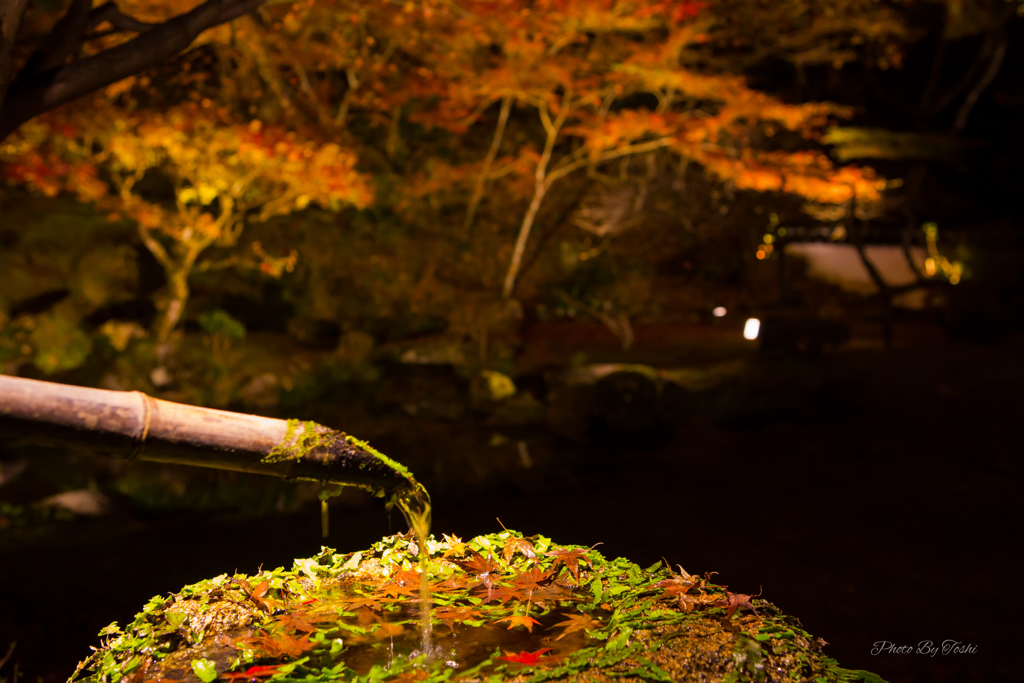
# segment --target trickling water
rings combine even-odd
[[[328,499],[324,498],[321,502],[321,516],[322,538],[326,539],[329,535],[329,512]]]
[[[430,661],[435,655],[432,644],[431,610],[432,606],[432,596],[427,572],[429,556],[427,545],[431,520],[431,508],[429,496],[421,485],[418,488],[398,498],[396,502],[412,528],[416,537],[419,554],[420,588],[420,614],[421,650]]]

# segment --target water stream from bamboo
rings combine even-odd
[[[420,584],[419,590],[421,609],[420,615],[421,649],[429,661],[435,657],[432,641],[431,613],[432,609],[432,595],[427,572],[429,557],[429,551],[427,545],[431,522],[431,506],[429,497],[424,488],[420,487],[399,497],[396,502],[415,534],[419,558]]]

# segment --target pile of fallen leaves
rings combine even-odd
[[[314,558],[297,560],[290,570],[261,571],[253,576],[221,576],[189,586],[168,597],[154,597],[123,631],[114,623],[100,632],[106,641],[76,669],[72,682],[179,683],[226,681],[358,681],[540,681],[559,678],[596,680],[751,680],[879,681],[873,674],[843,670],[820,652],[822,643],[759,596],[732,593],[711,582],[711,574],[700,577],[660,564],[644,569],[622,558],[608,560],[592,547],[561,546],[540,535],[528,537],[508,530],[465,542],[455,537],[427,541],[426,583],[431,593],[432,646],[424,653],[421,625],[419,549],[411,534],[387,537],[365,551],[341,555],[326,547]]]

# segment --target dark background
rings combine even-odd
[[[542,533],[564,543],[598,546],[605,556],[625,556],[645,567],[662,557],[694,574],[712,571],[734,591],[762,594],[831,644],[825,650],[847,667],[871,669],[890,681],[1019,681],[1014,584],[1021,559],[1021,468],[1016,394],[1024,373],[1020,345],[982,346],[939,342],[926,348],[854,351],[818,359],[758,359],[747,377],[707,393],[665,440],[648,448],[611,443],[582,448],[541,432],[518,434],[531,443],[532,468],[521,467],[512,444],[494,448],[485,443],[490,431],[472,420],[416,425],[411,418],[384,420],[361,413],[360,405],[322,406],[307,416],[356,429],[362,423],[385,432],[373,443],[421,471],[435,499],[434,531],[468,537],[498,530],[498,521],[527,534]],[[6,539],[0,550],[2,567],[0,638],[19,641],[16,657],[27,677],[58,680],[67,675],[105,624],[128,621],[149,597],[220,573],[278,566],[316,552],[320,546],[318,506],[312,502],[294,513],[261,515],[180,513],[152,517],[123,510],[115,516],[66,523],[43,535]],[[330,545],[344,551],[362,548],[388,532],[403,530],[399,514],[387,515],[378,500],[349,496],[333,504]],[[950,639],[977,646],[977,655],[870,654],[876,640],[908,645]],[[480,482],[470,475],[432,478],[430,465],[442,462],[464,468],[468,458],[489,459]],[[60,454],[39,452],[33,456],[33,468],[64,461]],[[446,381],[437,375],[418,379],[426,390],[435,390]]]

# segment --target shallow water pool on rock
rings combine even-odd
[[[703,577],[659,564],[644,569],[623,558],[608,560],[593,548],[559,545],[544,536],[505,531],[464,541],[453,537],[426,540],[431,636],[424,648],[418,545],[411,533],[386,537],[366,550],[342,554],[326,547],[315,557],[297,560],[292,568],[216,577],[151,600],[124,630],[113,624],[102,631],[103,643],[75,672],[71,681],[86,683],[232,681],[515,681],[573,680],[738,681],[882,681],[869,672],[844,670],[820,651],[824,643],[805,632],[796,619],[785,615],[761,597],[735,594]]]

